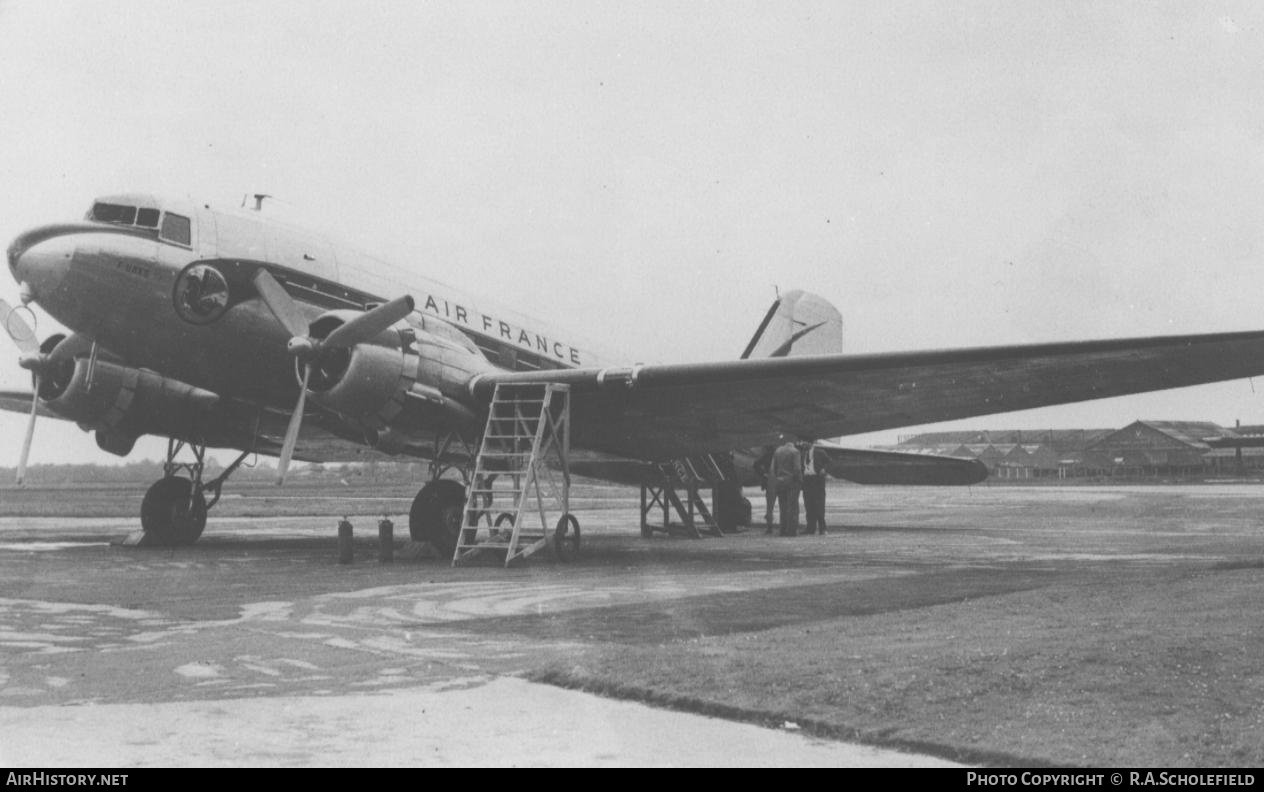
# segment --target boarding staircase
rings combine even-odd
[[[731,459],[717,459],[715,455],[708,454],[699,457],[683,458],[657,464],[654,473],[641,484],[641,535],[648,538],[656,532],[700,538],[706,535],[718,537],[723,535],[718,519],[714,516],[701,495],[700,488],[709,482],[713,487],[736,478]],[[662,508],[661,526],[650,520],[651,511]],[[671,520],[673,510],[680,519],[679,523]]]
[[[493,394],[465,508],[460,535],[453,555],[454,566],[482,557],[502,558],[505,567],[547,547],[559,561],[570,561],[578,551],[580,538],[578,522],[569,511],[569,386],[559,384],[498,384]],[[539,528],[527,527],[538,518]],[[505,507],[497,514],[496,505]]]

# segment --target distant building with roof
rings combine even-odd
[[[1085,449],[1084,462],[1086,467],[1111,475],[1135,476],[1184,475],[1206,472],[1215,462],[1206,456],[1212,449],[1210,442],[1234,433],[1212,422],[1139,420],[1098,440]]]
[[[925,449],[938,449],[942,455],[981,460],[987,465],[992,477],[1004,479],[1023,479],[1083,475],[1083,451],[1097,440],[1116,432],[1112,429],[1011,430],[966,430],[924,433],[900,437],[898,445],[888,449],[909,453],[925,453]]]

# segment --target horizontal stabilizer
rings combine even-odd
[[[816,444],[817,459],[825,458],[826,471],[834,477],[868,485],[894,484],[899,485],[969,485],[981,482],[988,477],[988,468],[978,460],[919,454],[852,449]]]

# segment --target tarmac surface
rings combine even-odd
[[[795,591],[1018,564],[1055,573],[1104,560],[1142,566],[1214,561],[1264,554],[1264,532],[1250,524],[1191,526],[1187,514],[1170,533],[1152,519],[1113,527],[1040,517],[1046,508],[1131,497],[1129,488],[978,488],[962,490],[831,487],[829,522],[862,525],[821,537],[769,538],[760,530],[705,540],[639,536],[634,504],[579,513],[586,547],[576,564],[559,564],[542,555],[513,570],[490,565],[453,569],[437,559],[379,564],[373,519],[357,518],[356,563],[338,565],[334,517],[214,518],[197,546],[175,549],[125,548],[110,544],[137,525],[135,519],[0,518],[0,764],[36,767],[454,765],[948,766],[941,759],[808,737],[789,722],[775,729],[659,709],[525,681],[521,675],[592,641],[655,645],[725,630],[759,628],[735,623],[744,597],[795,599]],[[1225,495],[1264,499],[1264,486],[1140,489],[1188,501]],[[783,622],[813,618],[810,611],[791,607]]]

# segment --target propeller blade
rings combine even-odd
[[[15,309],[4,300],[0,298],[0,324],[18,347],[23,356],[36,355],[40,354],[40,346],[35,333],[17,313]]]
[[[371,339],[405,317],[413,311],[415,303],[412,297],[404,296],[381,305],[354,318],[338,327],[320,342],[321,347],[327,348],[348,347]]]
[[[260,267],[253,279],[253,283],[258,293],[274,316],[292,337],[305,337],[308,333],[308,323],[296,303],[270,273]]]
[[[313,365],[309,362],[304,368],[304,373],[299,398],[290,420],[279,457],[277,470],[278,474],[277,485],[283,485],[297,440],[302,420],[306,396]]]
[[[21,485],[24,480],[30,449],[32,444],[33,434],[38,412],[40,383],[40,377],[37,371],[34,376],[34,393],[32,399],[32,404],[19,459],[16,478],[17,484]]]

